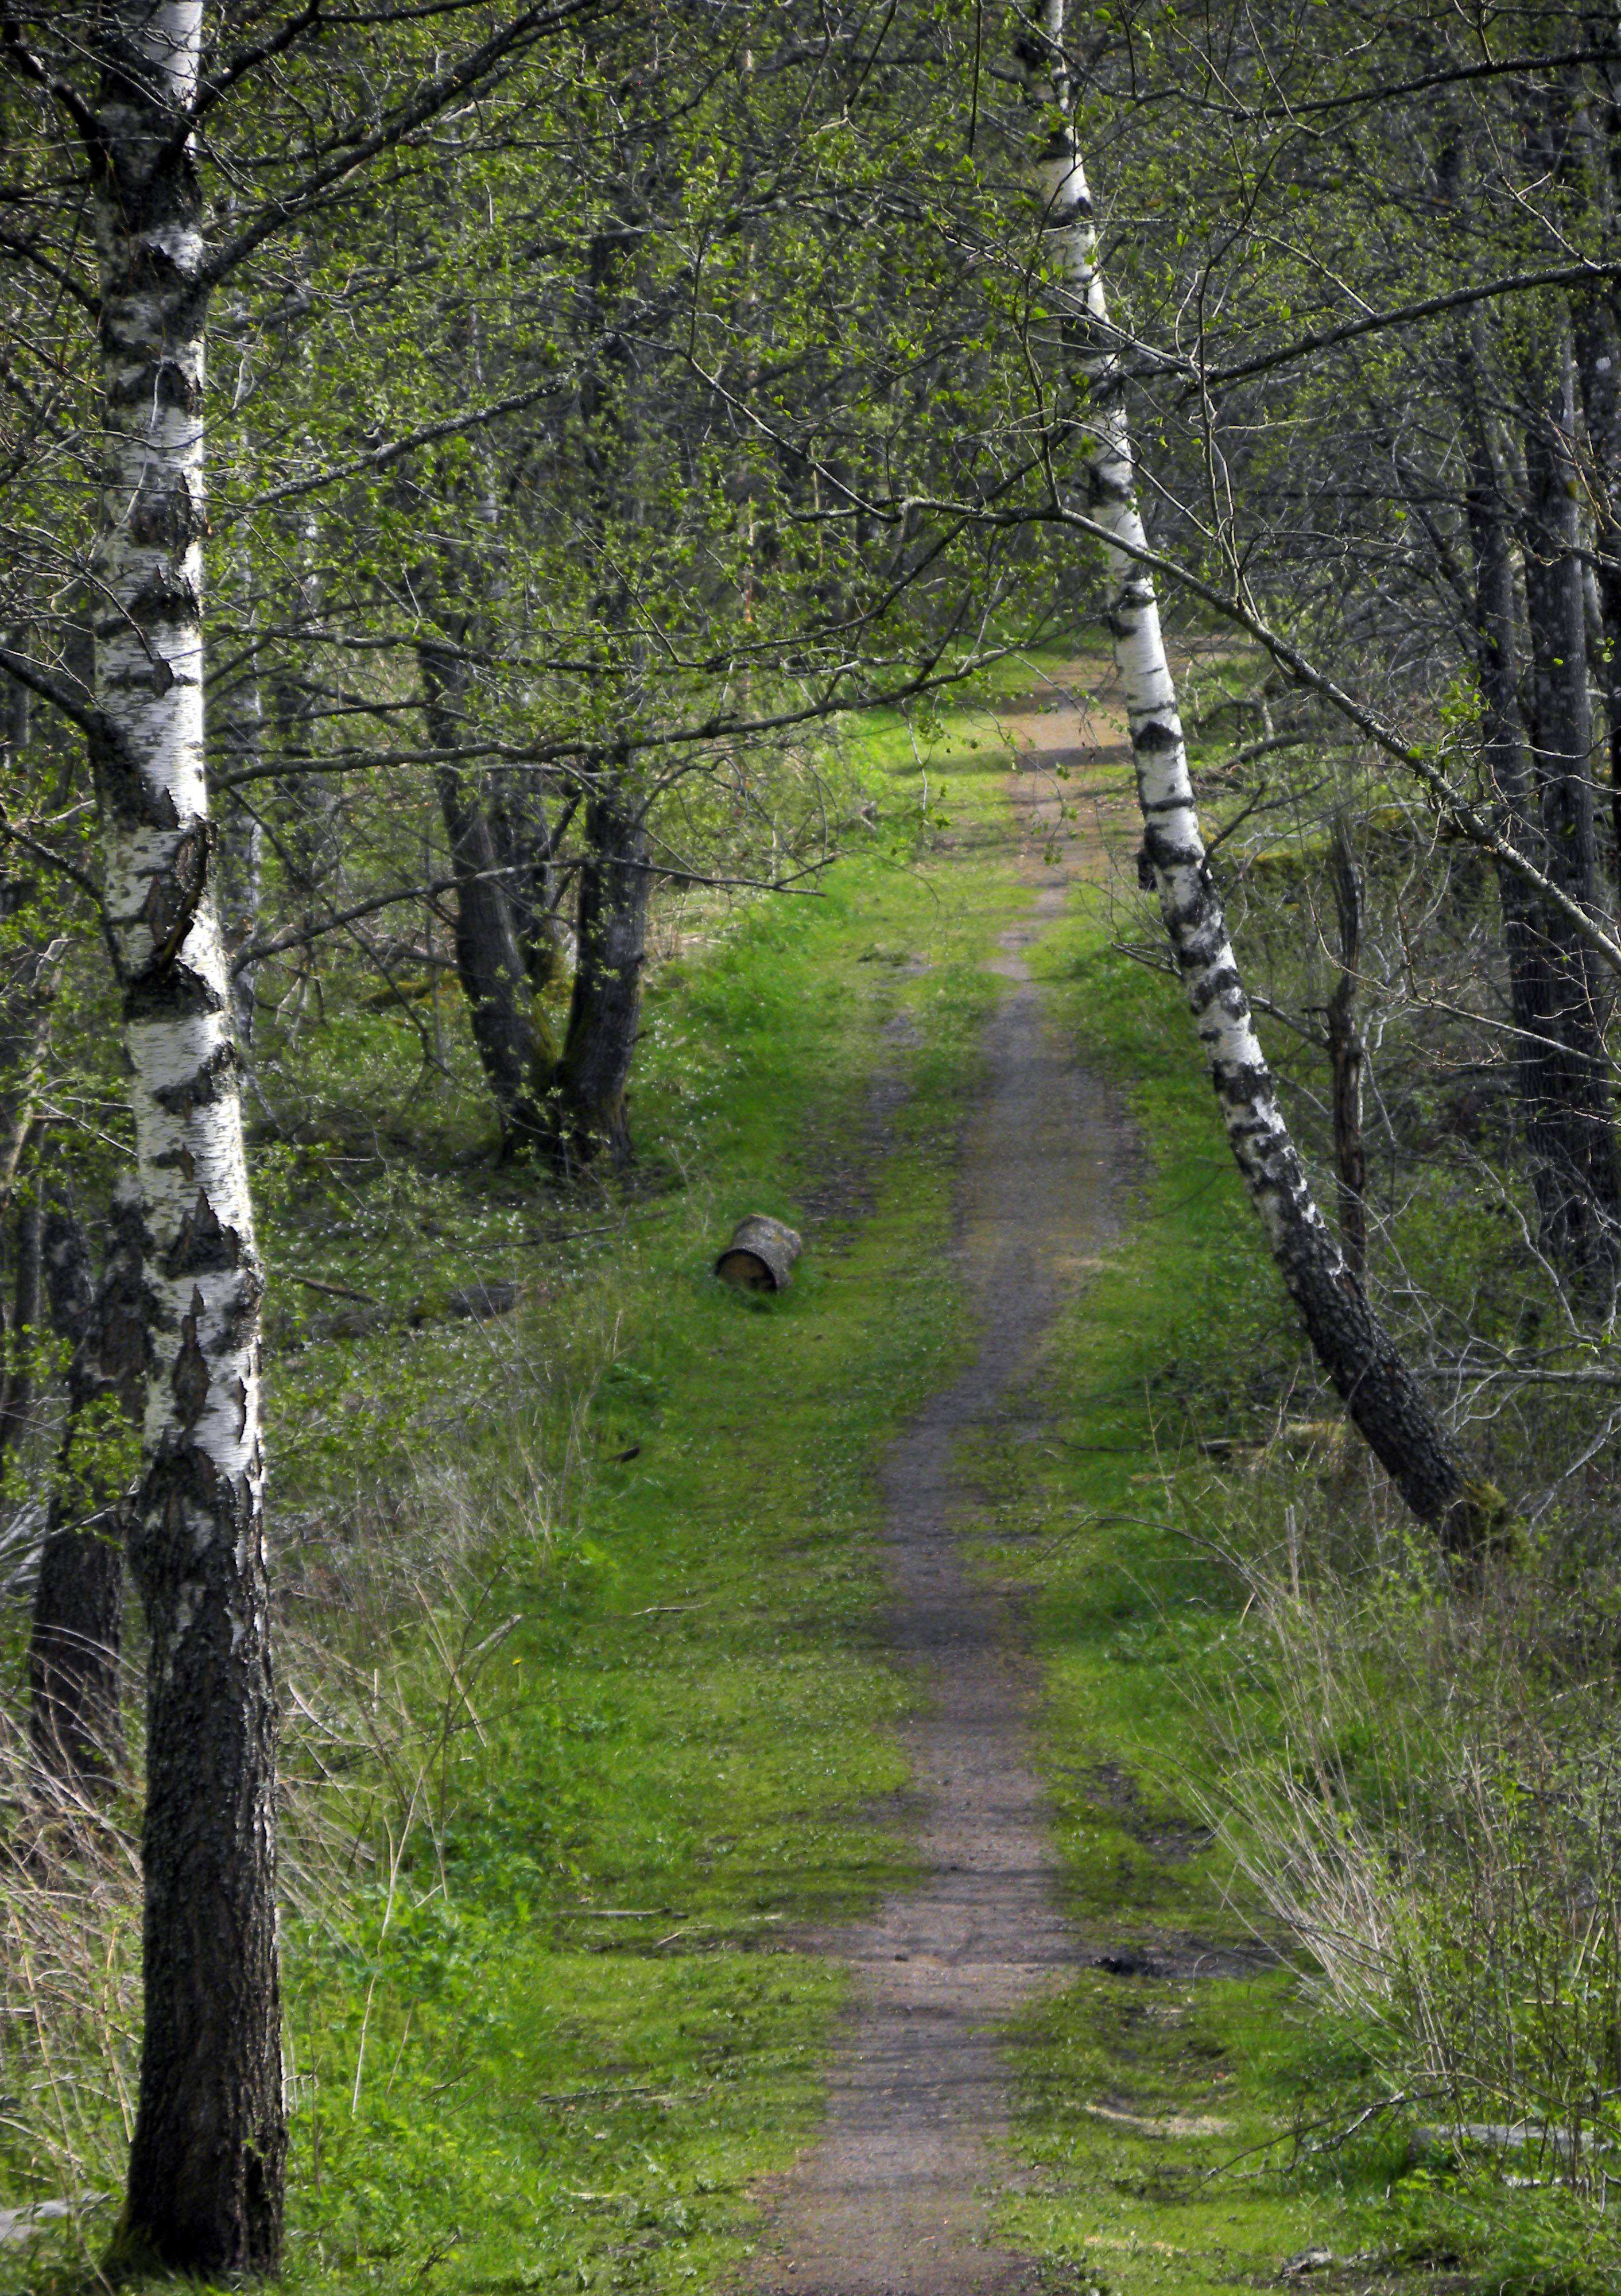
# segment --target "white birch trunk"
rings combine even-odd
[[[132,1559],[151,1626],[143,1960],[145,2009],[140,2093],[119,2258],[217,2276],[273,2268],[279,2251],[284,2143],[274,1889],[274,1718],[263,1532],[259,1308],[263,1284],[253,1231],[225,954],[214,901],[203,734],[204,346],[207,304],[201,192],[185,118],[197,90],[205,22],[201,0],[119,0],[97,18],[99,157],[95,180],[105,439],[95,626],[98,783],[103,822],[106,912],[120,979],[145,1235],[143,1276],[153,1352],[145,1404],[145,1470],[132,1535]]]
[[[1046,113],[1036,164],[1052,267],[1063,279],[1076,314],[1066,328],[1085,399],[1064,431],[1065,447],[1078,435],[1085,462],[1087,515],[1110,533],[1109,629],[1126,700],[1147,857],[1232,1148],[1273,1254],[1302,1314],[1314,1346],[1361,1431],[1416,1514],[1459,1548],[1478,1546],[1497,1500],[1468,1482],[1437,1416],[1379,1323],[1319,1210],[1287,1128],[1243,988],[1204,847],[1151,576],[1134,554],[1148,547],[1138,505],[1120,361],[1111,344],[1091,196],[1073,125],[1072,94],[1063,55],[1064,0],[1046,0],[1025,20],[1019,57],[1027,94]]]

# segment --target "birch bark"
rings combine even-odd
[[[106,917],[120,977],[143,1221],[143,1285],[154,1354],[146,1391],[143,1474],[132,1530],[132,1562],[149,1622],[143,2053],[127,2202],[113,2254],[123,2269],[145,2261],[213,2277],[272,2270],[279,2256],[285,2143],[274,1898],[275,1721],[263,1532],[258,1330],[262,1277],[253,1234],[225,951],[210,888],[212,843],[204,765],[201,538],[205,530],[203,393],[207,299],[201,198],[188,115],[197,90],[205,26],[202,0],[117,0],[97,14],[94,209],[100,276],[104,449],[95,623],[96,771],[103,824]]]
[[[1036,162],[1048,245],[1077,312],[1068,332],[1085,400],[1073,424],[1085,456],[1087,514],[1125,546],[1109,548],[1110,602],[1107,619],[1126,702],[1147,860],[1232,1151],[1273,1258],[1301,1314],[1313,1346],[1357,1427],[1414,1513],[1456,1552],[1478,1549],[1502,1505],[1495,1494],[1469,1481],[1437,1415],[1374,1313],[1316,1206],[1281,1111],[1246,997],[1201,834],[1151,576],[1129,552],[1146,548],[1124,403],[1125,377],[1110,344],[1091,198],[1077,137],[1063,45],[1064,0],[1043,0],[1022,22],[1017,56],[1027,94],[1045,117]]]

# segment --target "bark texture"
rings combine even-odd
[[[504,859],[478,780],[459,765],[446,762],[436,770],[436,783],[456,887],[455,958],[479,1061],[496,1108],[504,1152],[520,1153],[551,1138],[538,1105],[551,1069],[552,1047],[533,996],[529,972],[518,937]],[[424,644],[419,650],[428,734],[435,748],[454,748],[464,736],[465,666],[453,649]]]
[[[200,188],[186,119],[197,88],[203,28],[201,0],[119,0],[94,20],[100,68],[94,212],[100,271],[104,455],[94,632],[97,733],[93,745],[102,814],[107,922],[120,980],[138,1156],[144,1309],[154,1345],[130,1554],[150,1628],[144,1824],[143,2038],[127,2202],[111,2260],[219,2277],[272,2271],[280,2255],[285,2147],[274,1884],[275,1725],[264,1542],[259,1349],[260,1267],[254,1241],[224,945],[213,898],[203,731],[204,347],[207,299]]]
[[[11,954],[0,966],[0,1210],[8,1205],[34,1117],[40,1072],[49,1040],[56,972],[69,945],[64,937],[45,944],[27,945]]]
[[[102,1282],[93,1286],[87,1238],[78,1219],[54,1210],[47,1218],[45,1259],[53,1326],[71,1346],[67,1414],[33,1607],[29,1663],[31,1742],[39,1766],[73,1792],[95,1792],[117,1771],[122,1754],[119,1663],[128,1513],[127,1480],[117,1472],[119,1430],[141,1419],[148,1367],[141,1253],[143,1227],[138,1188],[127,1181],[114,1193]]]
[[[1616,1290],[1621,1210],[1601,988],[1592,952],[1557,909],[1522,902],[1514,994],[1528,1033],[1519,1063],[1527,1137],[1543,1248],[1556,1268],[1602,1313]],[[1529,496],[1524,562],[1530,652],[1532,826],[1541,863],[1552,883],[1584,907],[1592,906],[1596,887],[1596,854],[1581,503],[1575,444],[1576,414],[1574,362],[1568,329],[1562,329],[1554,351],[1554,388],[1546,411],[1527,430],[1526,459]]]
[[[1023,23],[1019,58],[1026,86],[1046,117],[1038,164],[1048,241],[1074,303],[1071,344],[1085,400],[1073,418],[1086,466],[1085,512],[1126,546],[1109,549],[1111,589],[1108,622],[1126,697],[1148,864],[1232,1148],[1273,1256],[1301,1314],[1313,1347],[1359,1430],[1414,1513],[1453,1549],[1474,1550],[1489,1532],[1502,1503],[1470,1482],[1430,1403],[1379,1322],[1315,1205],[1252,1021],[1199,828],[1177,706],[1151,579],[1129,550],[1146,548],[1124,406],[1125,379],[1111,348],[1089,190],[1073,127],[1060,0],[1049,0]]]
[[[553,1159],[561,1171],[573,1174],[603,1160],[617,1169],[631,1162],[632,1148],[626,1091],[638,1030],[650,886],[649,842],[643,812],[634,793],[610,781],[587,796],[577,899],[576,965],[565,1044],[553,1072],[547,1109]]]
[[[27,1432],[35,1398],[37,1362],[41,1327],[44,1213],[43,1199],[37,1173],[33,1184],[20,1195],[16,1212],[14,1285],[8,1329],[4,1324],[4,1310],[0,1310],[0,1332],[4,1337],[4,1367],[0,1374],[0,1471],[4,1468],[9,1450],[20,1444]]]
[[[1362,879],[1343,815],[1336,815],[1330,843],[1329,871],[1336,913],[1339,972],[1327,1005],[1326,1019],[1331,1071],[1332,1123],[1336,1156],[1340,1246],[1348,1269],[1360,1283],[1364,1279],[1367,1245],[1366,1162],[1363,1127],[1363,1082],[1365,1050],[1355,1020],[1355,992],[1360,957],[1362,914]]]

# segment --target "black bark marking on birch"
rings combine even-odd
[[[185,1217],[162,1264],[162,1273],[172,1280],[187,1276],[235,1270],[242,1266],[242,1240],[234,1230],[220,1222],[205,1191],[200,1189],[194,1206]]]
[[[190,1078],[175,1086],[155,1087],[152,1096],[158,1105],[183,1119],[196,1110],[211,1104],[236,1090],[240,1062],[233,1046],[228,1039],[215,1049]]]
[[[201,613],[201,600],[192,584],[173,565],[155,565],[125,604],[127,619],[142,631],[153,632],[176,626],[188,632]],[[172,670],[160,655],[155,653],[151,665],[154,677],[160,668],[172,681]],[[159,692],[168,692],[166,685]]]
[[[155,786],[128,753],[125,742],[103,726],[92,734],[88,747],[102,808],[118,824],[129,828],[173,831],[180,827],[180,817],[169,790]],[[123,625],[115,624],[111,635],[118,635]]]
[[[144,487],[129,511],[127,525],[131,538],[140,545],[180,551],[209,531],[206,513],[195,501],[188,487]]]
[[[171,960],[167,968],[154,963],[129,979],[125,988],[124,1011],[127,1021],[171,1020],[188,1015],[201,1016],[224,1013],[228,1007],[228,994],[216,988],[204,975]]]
[[[199,823],[183,832],[173,848],[164,869],[153,874],[143,914],[152,937],[152,965],[166,966],[173,961],[191,928],[208,882],[211,842],[208,823]]]
[[[195,1426],[206,1408],[211,1382],[208,1359],[200,1343],[199,1332],[206,1307],[200,1292],[193,1290],[191,1311],[181,1320],[181,1343],[170,1378],[178,1423],[188,1431]]]

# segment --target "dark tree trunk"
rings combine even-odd
[[[44,1204],[37,1172],[34,1184],[18,1201],[15,1227],[16,1241],[14,1289],[4,1368],[0,1377],[0,1472],[4,1471],[8,1455],[20,1442],[27,1431],[34,1400],[40,1328]]]
[[[282,531],[282,559],[287,570],[287,586],[279,603],[280,616],[295,642],[276,655],[267,682],[270,735],[275,754],[290,769],[276,783],[281,819],[276,848],[284,872],[305,902],[302,922],[307,931],[315,924],[315,895],[336,865],[340,805],[326,777],[304,769],[314,751],[318,691],[308,672],[310,636],[321,624],[323,583],[317,556],[319,522],[308,512],[295,516]],[[313,969],[315,941],[300,955],[303,966]],[[256,728],[262,740],[266,728]]]
[[[1621,882],[1621,327],[1609,293],[1599,290],[1585,300],[1579,344],[1583,401],[1592,464],[1596,582],[1603,648],[1594,672],[1605,702],[1608,798],[1612,865]]]
[[[40,1069],[49,1039],[57,969],[69,944],[63,938],[44,945],[24,946],[0,961],[0,1210],[8,1204],[34,1118]],[[5,914],[10,904],[0,903],[0,914]]]
[[[227,951],[233,958],[251,941],[258,926],[262,885],[264,832],[252,807],[256,792],[226,791],[221,815],[218,840],[221,919]],[[263,709],[257,669],[250,665],[220,714],[218,745],[225,767],[233,772],[257,768],[263,758]],[[232,1013],[236,1042],[245,1065],[250,1061],[257,1016],[255,983],[258,967],[250,963],[233,969],[231,979]]]
[[[1326,1017],[1331,1066],[1332,1110],[1341,1250],[1348,1270],[1360,1284],[1365,1275],[1367,1234],[1366,1164],[1363,1127],[1362,1094],[1364,1049],[1355,1015],[1355,988],[1360,957],[1362,883],[1343,815],[1336,815],[1330,848],[1330,873],[1337,916],[1339,972],[1329,1000]]]
[[[562,982],[569,969],[562,923],[559,915],[560,882],[556,855],[575,804],[563,808],[555,824],[549,821],[543,788],[536,772],[508,767],[493,774],[489,818],[495,856],[506,873],[503,882],[517,940],[531,988],[539,995]]]
[[[457,890],[454,955],[479,1057],[497,1111],[504,1152],[520,1154],[547,1136],[537,1103],[550,1069],[549,1051],[516,930],[503,866],[482,791],[469,771],[452,761],[437,767],[436,783]],[[419,648],[428,734],[434,748],[453,748],[464,739],[465,667],[450,649],[425,644]]]
[[[1536,851],[1540,843],[1532,804],[1519,695],[1518,609],[1505,510],[1494,464],[1482,434],[1476,440],[1467,509],[1476,562],[1475,647],[1482,706],[1482,754],[1489,781],[1527,850]],[[1534,894],[1517,873],[1504,868],[1497,873],[1508,964],[1510,1010],[1517,1033],[1512,1055],[1522,1109],[1529,1116],[1541,1099],[1536,1070],[1543,1049],[1536,985],[1540,975],[1535,957]]]
[[[1592,1078],[1567,1044],[1568,996],[1559,960],[1564,928],[1517,873],[1498,872],[1514,1036],[1512,1058],[1534,1193],[1544,1245],[1568,1272],[1582,1276],[1583,1264],[1567,1228],[1570,1208],[1586,1197],[1581,1180],[1594,1118],[1584,1108]],[[1470,475],[1466,506],[1475,562],[1475,650],[1482,706],[1482,752],[1489,778],[1523,845],[1552,871],[1543,814],[1533,784],[1521,709],[1519,610],[1509,524],[1509,493],[1480,399],[1478,359],[1465,377],[1464,396],[1470,432]],[[1550,604],[1545,594],[1551,569],[1543,569],[1543,658],[1549,652]],[[1596,1116],[1601,1131],[1609,1119],[1601,1098]]]
[[[1543,1248],[1553,1266],[1601,1311],[1614,1295],[1621,1218],[1609,1079],[1595,962],[1586,944],[1547,904],[1522,902],[1515,941],[1517,1021],[1526,1029],[1520,1069],[1527,1137]],[[1596,862],[1580,505],[1574,445],[1576,417],[1574,363],[1567,335],[1557,346],[1555,382],[1547,415],[1528,428],[1526,587],[1531,660],[1532,804],[1545,873],[1562,891],[1584,906],[1594,900]]]
[[[274,2271],[280,2254],[285,2144],[274,1874],[275,1699],[268,1661],[267,1601],[260,1512],[192,1445],[161,1448],[139,1494],[130,1553],[156,1655],[148,1673],[146,1800],[143,1834],[144,2030],[126,2218],[113,2246],[119,2262],[152,2259],[210,2277]]]
[[[110,1447],[116,1462],[119,1432],[138,1421],[147,1371],[147,1342],[141,1267],[142,1230],[138,1189],[127,1182],[114,1193],[102,1281],[93,1288],[85,1227],[75,1217],[53,1211],[47,1218],[45,1257],[53,1326],[71,1345],[67,1414],[34,1603],[29,1663],[31,1742],[41,1767],[78,1791],[94,1792],[117,1771],[122,1758],[119,1663],[128,1510],[126,1482],[109,1464]]]
[[[645,822],[634,797],[611,783],[591,793],[586,800],[577,916],[576,966],[567,1036],[553,1077],[548,1108],[554,1161],[565,1172],[577,1173],[604,1159],[617,1170],[628,1166],[633,1153],[625,1093],[637,1037],[651,876]]]

